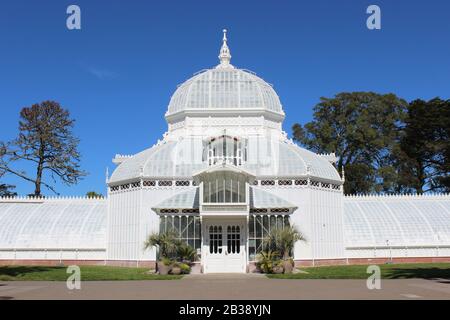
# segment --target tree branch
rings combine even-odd
[[[36,182],[34,179],[30,178],[23,173],[16,171],[10,168],[7,168],[2,166],[1,169],[7,172],[17,176],[27,181],[34,183]],[[43,185],[57,195],[59,195],[59,194],[53,187],[48,184],[44,182],[41,182]]]

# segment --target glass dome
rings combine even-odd
[[[278,96],[272,87],[262,79],[247,71],[230,67],[218,68],[208,70],[195,76],[179,86],[170,101],[166,117],[179,112],[189,110],[193,111],[204,110],[212,113],[222,110],[229,112],[233,109],[245,111],[250,111],[254,110],[267,111],[284,115],[280,101]]]
[[[230,64],[231,56],[230,51],[227,45],[226,30],[224,30],[224,36],[223,43],[219,56],[220,64],[215,68],[206,70],[195,75],[179,86],[171,98],[166,116],[169,121],[174,115],[191,112],[192,113],[205,113],[212,115],[224,112],[228,113],[233,112],[237,114],[245,113],[256,114],[254,113],[268,112],[277,116],[280,120],[284,119],[284,114],[280,100],[272,86],[251,72],[246,70],[236,68]]]

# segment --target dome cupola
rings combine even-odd
[[[285,115],[279,98],[272,86],[259,77],[254,73],[247,70],[237,68],[230,64],[231,54],[228,46],[227,31],[224,30],[222,47],[220,48],[219,59],[220,63],[215,68],[207,69],[196,74],[179,86],[171,98],[165,117],[169,123],[177,122],[183,119],[187,116],[222,116],[226,115],[239,116],[263,116],[277,122],[281,122]]]

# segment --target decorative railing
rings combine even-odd
[[[3,197],[0,197],[0,202],[42,202],[47,201],[74,200],[106,200],[106,198],[102,197],[98,197],[76,196],[45,196],[40,197],[18,196],[7,196]]]
[[[209,156],[207,160],[209,166],[212,166],[217,164],[221,164],[223,163],[236,166],[240,166],[243,164],[243,160],[241,156]]]
[[[426,200],[428,199],[432,200],[439,199],[450,199],[450,193],[426,193],[422,194],[361,194],[345,195],[345,199],[380,199],[378,198],[387,199],[422,199]]]

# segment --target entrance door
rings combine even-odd
[[[245,254],[245,228],[243,223],[233,223],[212,223],[206,225],[205,236],[206,240],[204,246],[205,254],[204,273],[241,273],[246,271]]]

